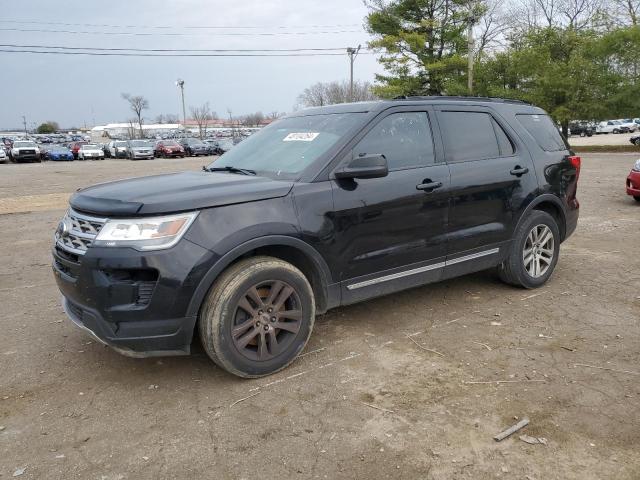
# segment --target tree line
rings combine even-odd
[[[638,23],[640,0],[512,0],[505,2],[498,0],[367,0],[369,11],[365,21],[367,29],[374,39],[368,45],[381,53],[379,60],[386,72],[377,76],[371,92],[384,99],[402,95],[467,95],[494,96],[524,100],[544,108],[567,131],[569,121],[577,119],[589,120],[640,115],[640,54],[640,27]]]

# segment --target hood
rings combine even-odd
[[[293,186],[293,182],[273,180],[265,177],[243,175],[228,173],[198,172],[184,172],[180,173],[129,179],[97,185],[80,190],[71,197],[70,204],[75,209],[103,216],[129,216],[178,212],[274,198],[287,195]]]

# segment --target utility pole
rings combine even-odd
[[[26,117],[24,115],[22,116],[24,129],[25,135],[25,137],[28,136],[27,127]]]
[[[468,94],[471,95],[473,94],[473,70],[474,62],[473,49],[474,45],[473,32],[473,24],[472,17],[470,17],[468,24],[467,38],[468,46]]]
[[[176,86],[178,86],[181,90],[182,109],[183,117],[183,125],[186,124],[186,111],[185,107],[184,90],[184,80],[180,79],[179,78],[176,82]]]
[[[467,32],[468,54],[468,95],[473,95],[473,79],[474,57],[474,48],[473,27],[476,21],[473,0],[470,0],[469,5],[468,19]]]
[[[349,97],[349,101],[353,103],[353,68],[355,59],[361,47],[359,44],[357,48],[350,47],[346,50],[349,57],[350,67],[350,80]]]

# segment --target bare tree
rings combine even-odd
[[[491,50],[504,44],[505,37],[511,26],[510,18],[502,7],[503,3],[499,0],[488,0],[485,4],[486,10],[479,20],[475,28],[474,36],[476,37],[475,46],[475,55],[476,61],[480,61],[483,55],[487,50]]]
[[[136,131],[139,125],[137,127],[136,124],[136,119],[134,118],[128,120],[127,134],[129,139],[135,139],[136,135]]]
[[[166,114],[164,115],[165,123],[170,124],[176,124],[180,123],[180,120],[178,115],[176,114]]]
[[[625,25],[629,25],[638,26],[638,18],[640,15],[640,0],[612,0],[611,5],[619,22]]]
[[[209,121],[213,119],[211,112],[208,101],[199,107],[190,107],[190,111],[193,118],[198,126],[200,140],[206,136],[206,132]]]
[[[285,115],[286,114],[277,111],[273,111],[269,113],[267,117],[270,120],[275,120]]]
[[[263,122],[265,118],[263,113],[259,111],[254,113],[243,116],[242,123],[245,126],[253,126],[257,127],[258,126]]]
[[[135,114],[137,118],[139,128],[140,138],[144,138],[142,126],[143,123],[142,114],[143,111],[149,108],[149,102],[145,97],[141,96],[133,96],[127,93],[121,93],[121,97],[129,103],[130,108]]]
[[[511,24],[519,30],[529,30],[544,27],[567,27],[577,30],[583,29],[593,25],[594,21],[602,11],[603,2],[608,0],[519,0],[511,6]],[[610,0],[618,2],[626,2],[627,0]],[[628,0],[632,2],[640,2],[640,0]]]
[[[321,106],[342,103],[346,103],[350,101],[350,86],[348,81],[344,80],[340,82],[337,81],[325,83],[319,82],[305,89],[298,97],[298,104],[305,107]],[[362,101],[375,100],[376,96],[371,91],[371,86],[369,82],[354,81],[353,90],[353,101]]]
[[[559,6],[559,10],[565,18],[569,27],[578,30],[586,28],[591,24],[595,14],[600,11],[602,4],[601,0],[562,0]]]

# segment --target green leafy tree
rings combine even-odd
[[[57,122],[52,121],[48,121],[48,122],[43,123],[37,127],[37,133],[42,134],[51,134],[56,132],[59,130],[59,126]]]
[[[383,53],[379,60],[387,74],[376,75],[377,84],[373,88],[374,93],[381,97],[391,97],[399,95],[421,95],[458,94],[467,92],[466,82],[467,60],[469,52],[466,33],[469,22],[474,23],[487,8],[481,0],[372,0],[366,4],[371,9],[366,18],[367,29],[376,38],[368,44],[370,48],[380,49]]]
[[[511,43],[510,47],[477,65],[477,90],[480,95],[521,99],[542,107],[563,127],[563,133],[567,134],[569,121],[577,119],[599,119],[633,113],[638,103],[637,74],[632,74],[634,65],[639,61],[625,49],[633,47],[636,51],[640,46],[640,35],[624,34],[619,30],[601,35],[593,31],[559,27],[549,27],[543,29],[533,30]]]

